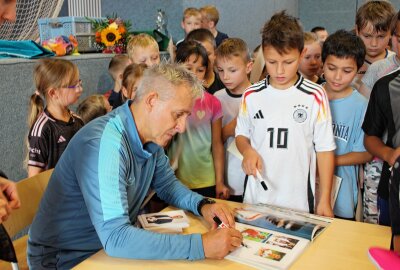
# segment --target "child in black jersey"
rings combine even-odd
[[[28,136],[28,176],[30,177],[48,169],[54,168],[61,155],[74,134],[83,126],[83,121],[71,112],[68,107],[76,102],[82,93],[82,82],[79,78],[79,72],[77,66],[68,60],[60,59],[42,59],[35,68],[34,73],[34,78],[36,90],[30,99],[30,107],[28,121],[30,130]]]

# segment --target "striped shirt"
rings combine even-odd
[[[303,211],[313,211],[315,183],[316,152],[331,151],[335,149],[335,145],[332,128],[332,121],[328,102],[326,94],[322,87],[300,76],[293,86],[285,90],[276,89],[269,84],[269,77],[249,87],[243,95],[236,128],[236,136],[243,136],[249,138],[251,145],[261,155],[263,162],[263,170],[261,174],[267,182],[268,190],[264,190],[259,183],[250,176],[247,184],[244,201],[248,203],[264,203],[287,207]]]

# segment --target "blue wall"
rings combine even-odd
[[[178,40],[184,37],[184,33],[180,26],[182,18],[183,10],[188,7],[201,7],[208,4],[215,4],[220,13],[220,20],[217,28],[226,33],[230,36],[243,38],[248,44],[251,50],[257,46],[260,41],[260,30],[267,19],[276,11],[286,8],[291,15],[298,16],[298,0],[253,0],[249,1],[235,0],[226,0],[212,1],[202,0],[198,1],[190,0],[147,0],[149,1],[133,0],[129,1],[125,0],[118,0],[116,1],[102,1],[102,15],[105,16],[116,12],[121,17],[125,19],[130,19],[133,24],[135,30],[139,30],[154,29],[156,25],[155,22],[158,8],[166,12],[168,19],[168,29],[174,40]]]
[[[330,34],[339,29],[345,29],[350,30],[354,27],[355,21],[355,15],[358,8],[366,1],[364,0],[298,0],[299,9],[298,11],[300,19],[302,22],[305,30],[308,31],[315,26],[319,25],[324,26]],[[400,0],[389,1],[394,5],[396,9],[400,9]]]
[[[183,32],[180,26],[183,10],[189,6],[200,7],[208,4],[212,4],[216,5],[220,13],[221,17],[218,28],[222,31],[233,37],[241,37],[246,41],[252,50],[260,41],[260,31],[264,23],[276,11],[285,9],[291,14],[299,17],[306,31],[317,25],[325,26],[330,33],[342,28],[350,30],[354,27],[355,16],[357,8],[363,4],[366,0],[251,0],[247,1],[239,0],[216,0],[212,1],[202,0],[197,1],[191,0],[124,0],[108,1],[102,0],[102,15],[105,16],[117,12],[122,18],[131,20],[134,26],[134,30],[143,30],[155,28],[155,21],[158,8],[165,11],[169,20],[168,25],[168,30],[175,40],[183,39]],[[59,16],[67,16],[67,1],[64,1],[64,5]],[[398,10],[400,7],[400,0],[392,0],[391,2]]]

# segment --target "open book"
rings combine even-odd
[[[154,231],[162,233],[181,233],[183,230],[183,228],[187,228],[189,225],[189,221],[186,215],[183,210],[175,210],[177,211],[157,212],[159,213],[143,214],[138,216],[138,220],[140,223],[143,229]]]
[[[269,267],[273,269],[287,269],[299,255],[303,252],[310,242],[314,240],[330,223],[331,219],[302,212],[295,211],[290,209],[260,204],[261,205],[244,205],[244,207],[235,209],[236,229],[242,233],[244,245],[227,256],[226,258],[235,261],[261,269]]]

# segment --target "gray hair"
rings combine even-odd
[[[173,97],[172,91],[171,91],[174,86],[186,85],[190,91],[190,98],[195,99],[203,96],[204,89],[201,82],[197,78],[194,74],[187,70],[182,64],[170,63],[159,63],[161,64],[152,67],[145,70],[141,81],[136,92],[136,96],[133,102],[138,102],[142,100],[148,93],[152,91],[156,91],[159,95],[161,99],[165,100]]]

